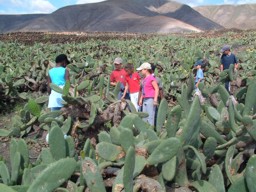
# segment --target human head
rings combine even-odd
[[[70,62],[67,57],[67,55],[63,54],[61,54],[57,56],[55,60],[56,64],[57,64],[61,66],[66,67]]]
[[[150,74],[152,74],[152,71],[151,64],[146,62],[144,63],[138,68],[136,70],[141,72],[141,74],[145,76],[145,75]]]
[[[194,65],[195,68],[197,69],[201,68],[202,64],[203,66],[203,61],[202,60],[198,60]]]
[[[155,68],[156,70],[156,65],[155,64],[151,64],[151,69],[154,74]]]
[[[132,63],[127,63],[124,68],[126,72],[130,75],[134,72],[134,67]]]
[[[122,68],[122,64],[123,60],[119,57],[117,57],[116,59],[115,57],[114,63],[116,71],[117,70],[121,70]]]
[[[230,51],[230,46],[228,45],[224,45],[221,50],[221,53],[224,54],[228,54]]]

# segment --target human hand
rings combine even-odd
[[[156,102],[155,100],[153,103],[154,106],[157,106],[158,104],[157,100]]]
[[[142,106],[142,102],[141,99],[138,103],[139,106]]]

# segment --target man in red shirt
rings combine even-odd
[[[126,82],[125,78],[127,74],[125,70],[123,69],[122,64],[123,61],[122,60],[119,56],[118,58],[115,58],[114,62],[115,68],[114,72],[113,70],[110,76],[110,83],[112,86],[116,86],[116,85],[119,81],[121,84],[120,91],[118,95],[118,99],[120,100],[122,98],[125,87]],[[129,95],[128,92],[125,96],[126,99],[129,99]]]

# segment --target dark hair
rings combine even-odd
[[[147,71],[151,74],[153,74],[154,71],[151,69],[147,69]]]
[[[127,69],[133,70],[134,68],[133,64],[131,63],[127,63],[124,68]]]
[[[66,61],[67,64],[71,63],[70,62],[67,57],[67,55],[63,54],[61,54],[57,56],[55,60],[56,63],[61,63],[65,61]]]
[[[156,66],[155,64],[151,64],[151,68],[153,74],[154,70],[155,72]]]

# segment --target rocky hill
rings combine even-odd
[[[107,0],[109,1],[91,4],[77,5],[64,7],[50,14],[44,15],[38,15],[10,16],[0,15],[0,32],[5,33],[15,31],[49,31],[54,32],[75,31],[124,32],[130,32],[153,33],[157,32],[162,33],[171,32],[202,31],[206,30],[219,29],[223,28],[222,26],[205,17],[187,5],[182,4],[168,0]]]
[[[238,6],[230,5],[210,6],[206,6],[196,7],[195,10],[202,14],[202,15],[219,24],[225,27],[226,28],[249,29],[256,29],[256,4],[246,4],[242,5],[236,5]]]

